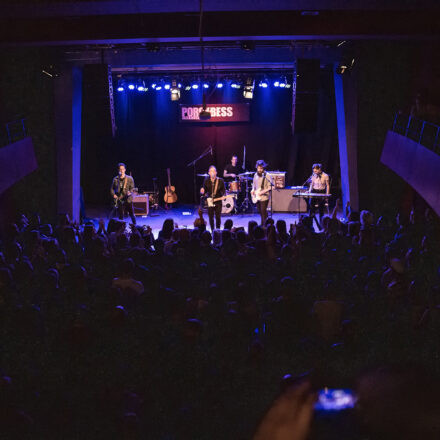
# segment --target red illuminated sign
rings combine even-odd
[[[190,105],[180,104],[180,113],[179,120],[182,122],[248,122],[250,117],[249,104],[245,103],[238,103],[233,104],[208,104],[206,110],[211,113],[211,118],[207,120],[200,120],[199,114],[202,110],[202,105]]]

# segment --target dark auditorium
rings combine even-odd
[[[1,0],[0,13],[0,440],[440,440],[440,0]]]

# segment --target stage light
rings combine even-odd
[[[208,83],[204,83],[203,86],[203,88],[207,89],[208,87],[209,89],[209,84]]]
[[[135,89],[135,85],[133,84],[129,84],[128,86],[129,90],[134,90]]]
[[[178,88],[175,80],[173,80],[171,86],[171,93],[170,98],[171,96],[171,101],[176,101],[180,99],[180,89]]]
[[[189,85],[188,84],[185,88],[186,92],[187,91],[191,90],[191,86]]]
[[[222,88],[223,87],[223,83],[222,82],[218,82],[220,83],[217,83],[216,87],[218,88]]]
[[[119,92],[123,92],[124,91],[124,87],[122,86],[118,86],[117,91]]]
[[[354,63],[354,58],[350,61],[352,62],[342,62],[336,67],[335,71],[336,73],[341,75],[345,73],[350,73],[353,67]]]
[[[147,90],[148,90],[145,86],[145,85],[144,81],[140,80],[139,80],[137,84],[137,90],[141,92],[143,92]]]
[[[262,80],[261,82],[260,80],[259,87],[263,88],[267,88],[268,87],[268,83],[267,80]]]
[[[275,87],[279,87],[280,83],[279,81],[275,81],[274,84]]]
[[[291,88],[291,84],[287,83],[286,82],[285,88]]]
[[[279,83],[279,87],[281,88],[285,88],[286,84],[284,81],[282,81]]]
[[[164,85],[164,89],[169,90],[171,86],[170,87],[170,83],[169,85],[168,83]]]
[[[231,83],[231,87],[237,89],[238,89],[242,86],[236,81],[234,81]]]
[[[192,85],[193,90],[194,89],[198,89],[199,87],[199,85],[195,83]]]
[[[158,85],[160,86],[156,86],[155,90],[158,91],[160,91],[162,88],[162,86]]]
[[[253,94],[255,82],[252,78],[247,78],[246,80],[246,84],[244,87],[243,94],[244,98],[248,99],[252,99],[253,98]]]
[[[152,83],[151,87],[154,89],[156,88],[156,83]]]
[[[182,89],[182,85],[180,82],[178,85],[179,90],[181,87]]]

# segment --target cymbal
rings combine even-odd
[[[240,180],[253,180],[253,179],[252,177],[240,176]]]
[[[197,174],[197,176],[203,177],[207,177],[210,175],[206,173],[204,174]]]
[[[252,171],[247,171],[239,174],[237,175],[239,176],[243,176],[253,174],[255,173]]]

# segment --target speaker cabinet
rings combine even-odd
[[[294,197],[294,194],[299,191],[304,191],[304,187],[289,187],[281,189],[274,189],[272,196],[273,198],[272,203],[274,212],[291,212],[306,213],[308,209],[307,202],[304,197]],[[271,204],[269,201],[268,209],[270,210]]]
[[[147,194],[143,195],[133,195],[133,207],[134,213],[137,217],[137,215],[146,216],[149,214],[149,196],[150,195]]]

